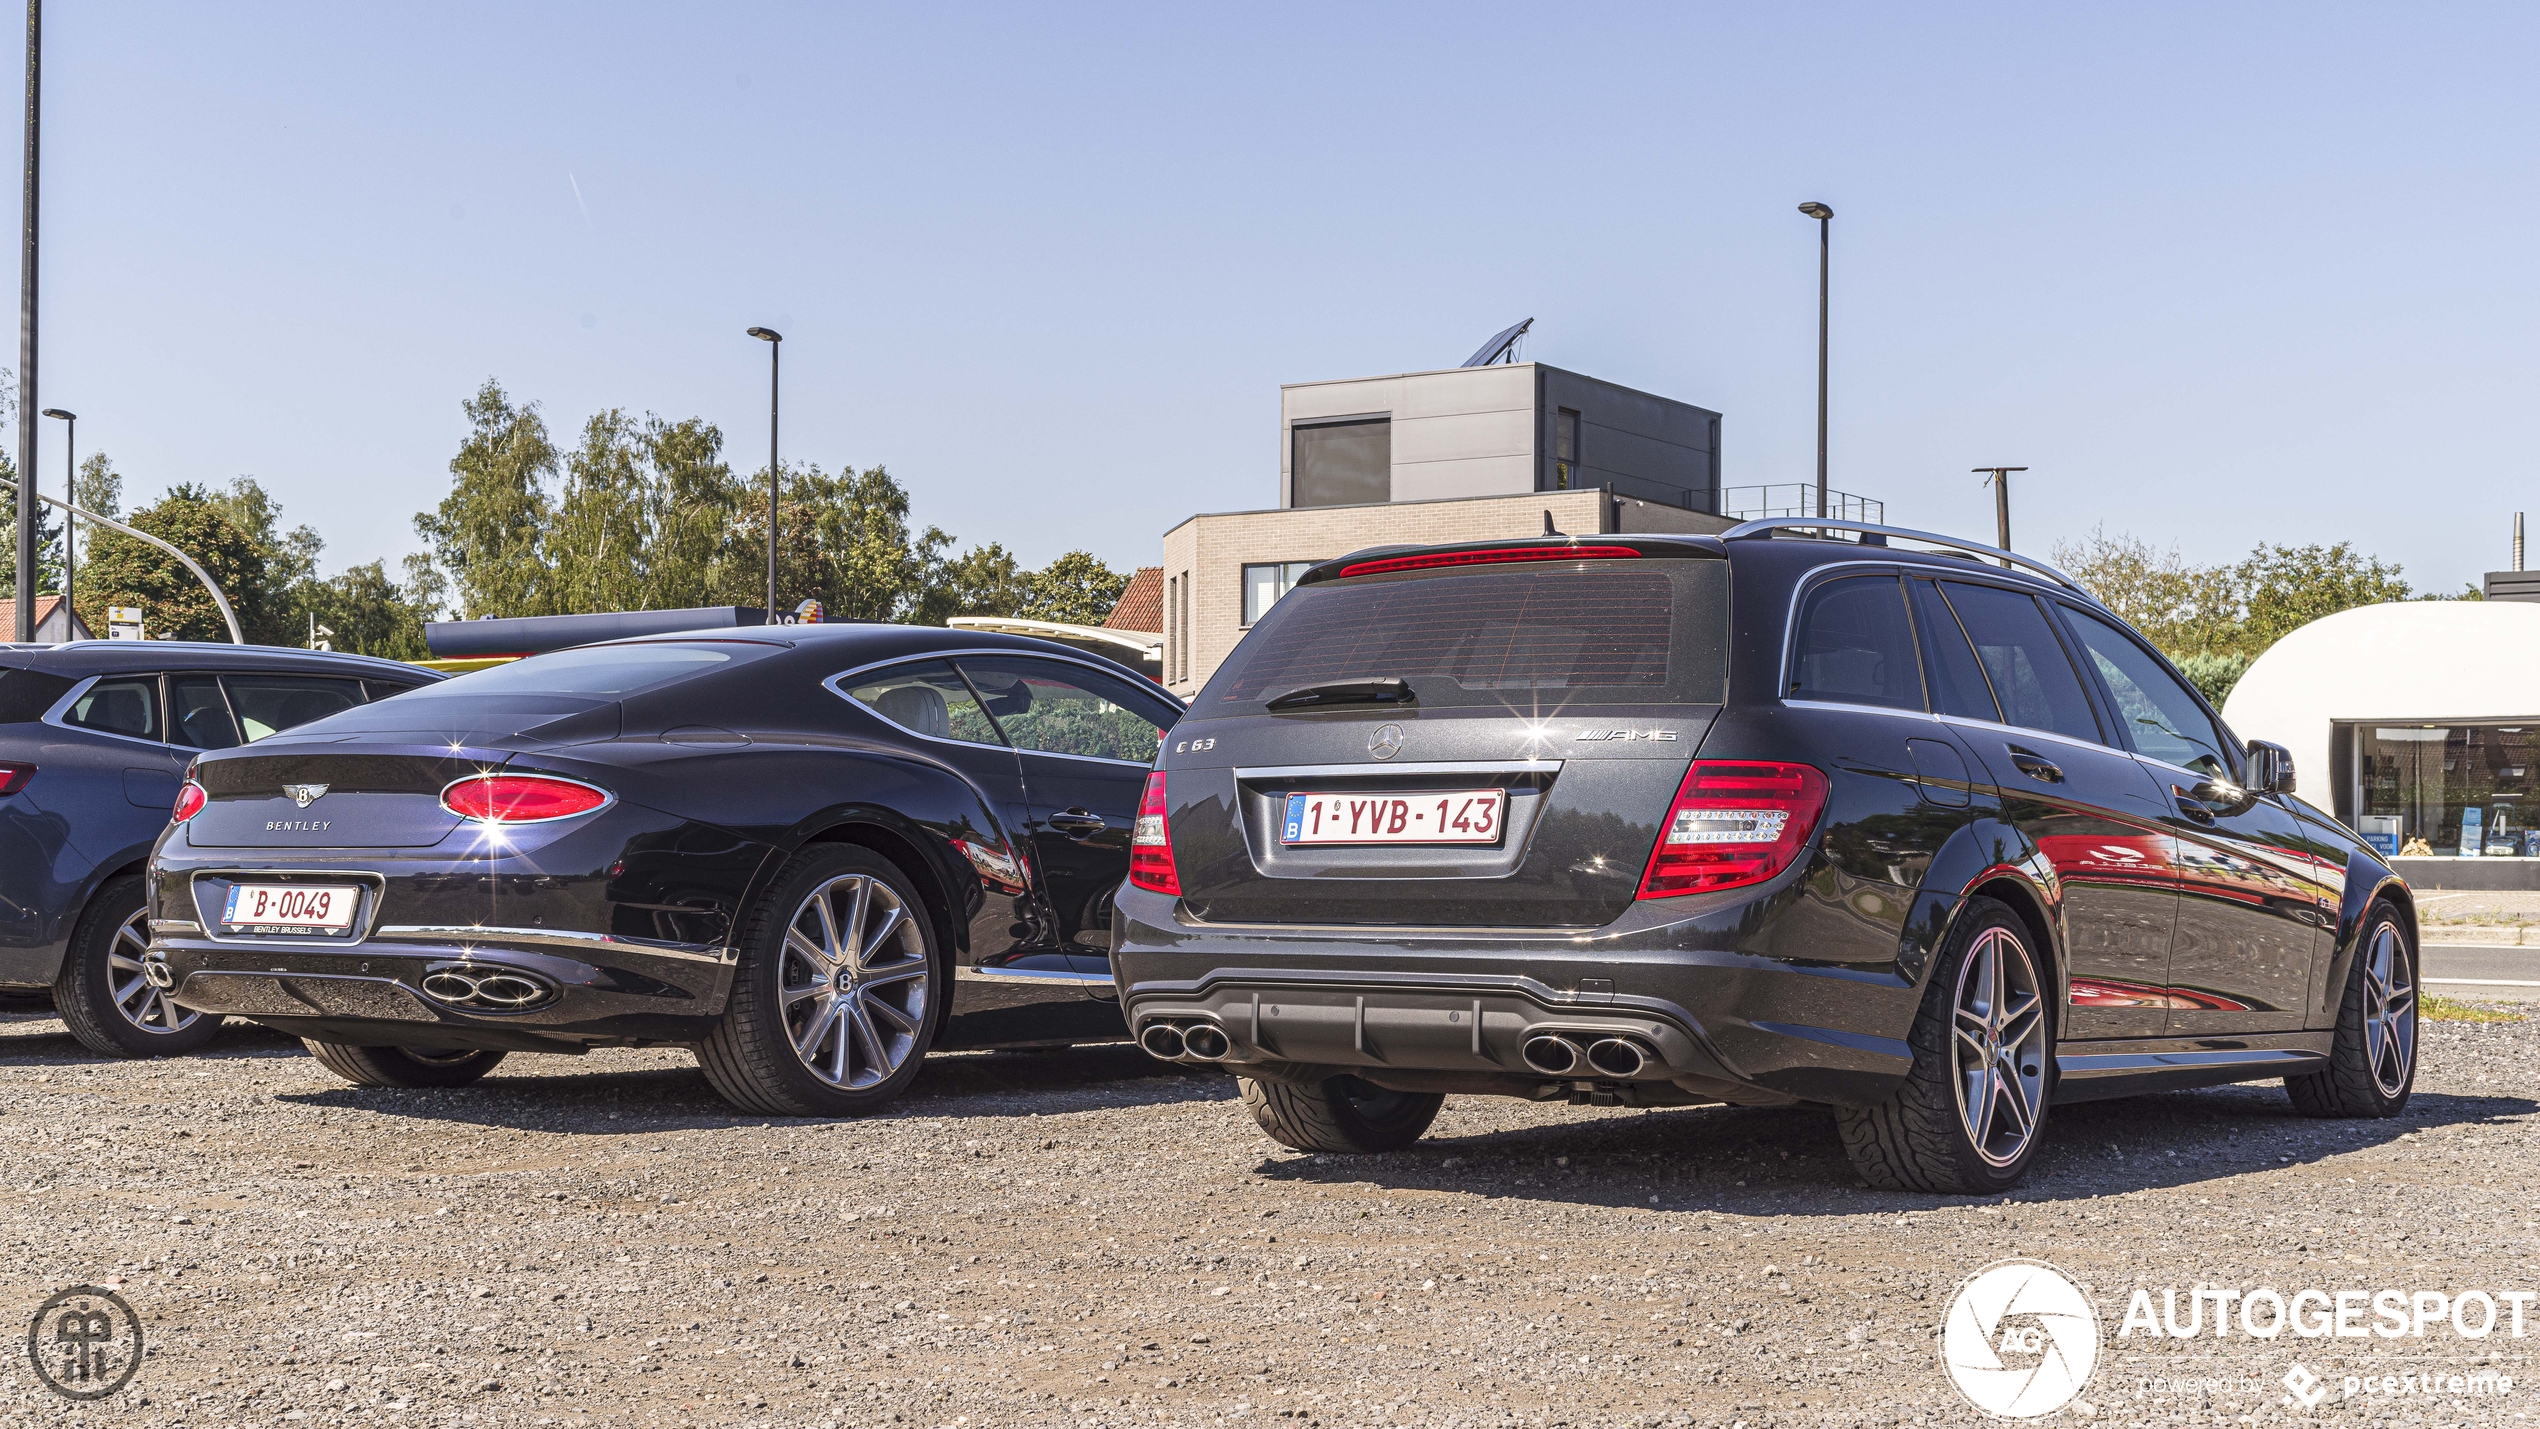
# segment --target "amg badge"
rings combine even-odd
[[[1625,728],[1612,729],[1586,729],[1576,736],[1576,742],[1619,741],[1676,741],[1679,737],[1677,731],[1670,729],[1651,730],[1647,731]]]

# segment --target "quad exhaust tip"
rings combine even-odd
[[[1535,1070],[1551,1075],[1561,1075],[1573,1072],[1586,1056],[1576,1043],[1565,1037],[1546,1034],[1528,1039],[1521,1048],[1521,1055],[1527,1064]]]
[[[1616,1078],[1635,1078],[1643,1071],[1648,1059],[1640,1047],[1630,1041],[1619,1038],[1606,1038],[1593,1043],[1586,1052],[1587,1061],[1595,1070]]]
[[[1202,1023],[1184,1029],[1181,1038],[1185,1055],[1192,1060],[1217,1062],[1227,1056],[1230,1049],[1229,1039],[1223,1031],[1214,1025]]]
[[[1147,1028],[1140,1038],[1140,1045],[1153,1056],[1168,1061],[1181,1059],[1185,1052],[1185,1038],[1180,1028],[1168,1023],[1158,1023]]]

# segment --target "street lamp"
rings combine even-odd
[[[772,625],[777,619],[777,516],[779,468],[778,461],[778,431],[779,363],[782,335],[766,327],[752,326],[746,334],[769,343],[771,356],[770,443],[770,470],[768,504],[766,621]]]
[[[1800,213],[1820,222],[1820,328],[1817,418],[1817,516],[1822,519],[1828,515],[1827,432],[1828,388],[1828,310],[1830,255],[1830,222],[1834,211],[1823,202],[1809,201],[1797,206]]]
[[[66,421],[65,472],[65,499],[75,506],[77,502],[75,483],[75,414],[59,408],[45,408],[40,415]],[[73,600],[73,572],[75,564],[75,517],[65,512],[65,564],[62,595],[64,606],[70,608],[64,627],[66,632],[77,618]]]
[[[2021,466],[2001,466],[1997,467],[1972,469],[1975,473],[1987,475],[1990,484],[1995,487],[1997,512],[1997,545],[2006,552],[2011,548],[2008,484],[2008,475],[2015,472],[2026,472],[2028,468]],[[2007,569],[2012,565],[2006,558],[2003,563]]]

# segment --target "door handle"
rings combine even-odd
[[[2205,786],[2200,786],[2200,790],[2191,790],[2173,785],[2173,793],[2179,811],[2193,822],[2209,827],[2216,822],[2215,814],[2200,801],[2200,793]]]
[[[1102,817],[1081,808],[1072,808],[1049,816],[1046,821],[1052,827],[1072,838],[1082,839],[1102,831],[1107,825]]]
[[[2039,781],[2052,784],[2063,782],[2065,777],[2060,767],[2026,749],[2016,746],[2007,746],[2011,760],[2021,772]]]

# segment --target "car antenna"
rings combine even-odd
[[[1543,514],[1544,522],[1544,535],[1549,536],[1561,536],[1565,534],[1558,530],[1553,516],[1549,510],[1545,510]]]

